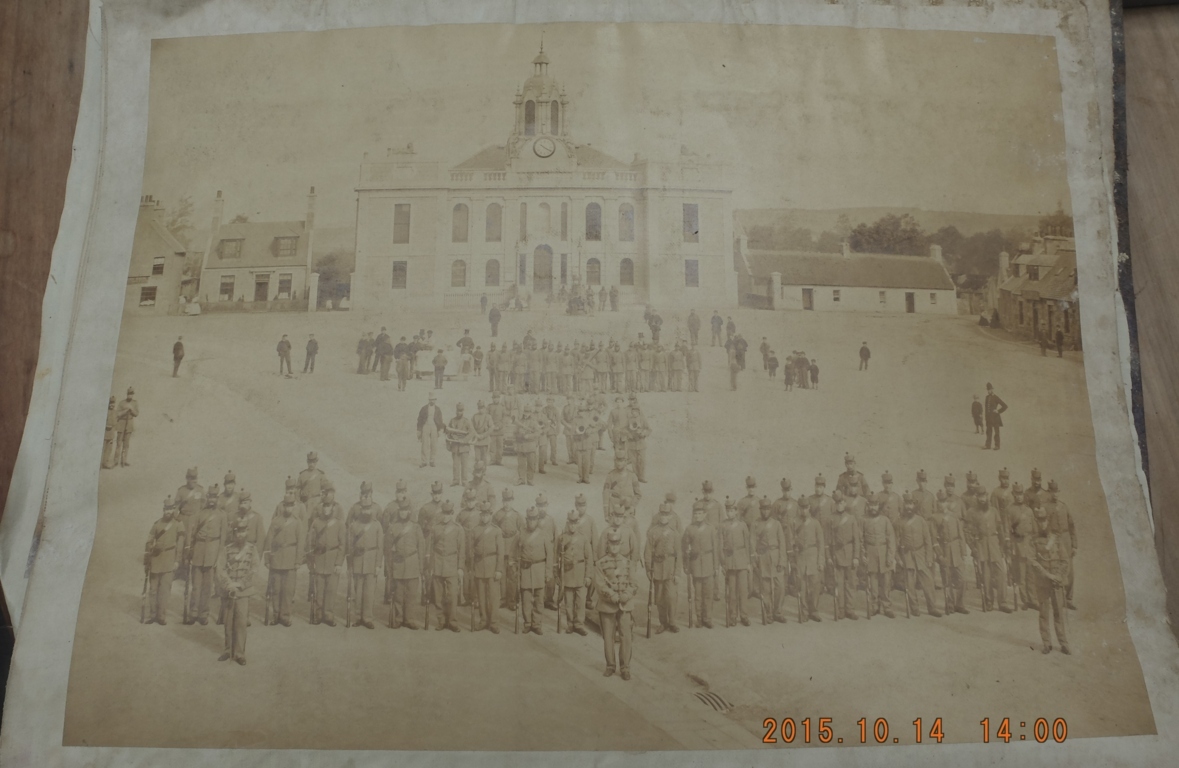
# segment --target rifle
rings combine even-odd
[[[145,564],[144,573],[144,581],[141,596],[141,607],[140,622],[141,624],[146,623],[146,618],[148,597],[149,573],[149,567]]]
[[[272,624],[273,615],[273,600],[272,602],[274,576],[272,571],[268,569],[268,579],[265,597],[266,603],[264,621],[264,625],[268,626]]]
[[[987,586],[983,577],[982,566],[980,562],[976,558],[972,558],[976,575],[976,582],[979,586],[980,590],[982,609],[985,613],[989,611],[989,598]]]
[[[867,620],[871,621],[872,611],[870,588],[871,584],[871,573],[867,571],[867,567],[865,565],[865,573],[867,578],[865,580],[865,608]]]
[[[520,603],[522,599],[522,594],[520,589],[518,586],[517,593],[517,600],[515,601],[514,620],[514,634],[519,634]]]
[[[688,606],[688,628],[694,628],[694,618],[695,606],[693,585],[694,579],[690,572],[686,574],[687,580]]]
[[[469,600],[471,621],[471,632],[475,633],[475,613],[476,605],[479,601],[478,589],[476,587],[476,594]]]
[[[728,575],[727,570],[722,569],[724,596],[726,619],[726,628],[730,628],[732,626],[730,616],[731,616],[728,583]],[[735,584],[735,590],[738,585]]]
[[[908,568],[903,568],[905,601],[906,605],[906,617],[907,619],[911,618],[911,605],[908,572]],[[900,548],[899,553],[902,557],[906,552]]]
[[[425,607],[425,617],[424,628],[428,630],[430,626],[430,608],[433,601],[433,585],[432,572],[425,575],[426,582],[426,586],[423,592]]]
[[[798,620],[800,624],[804,623],[803,608],[803,602],[806,588],[805,583],[805,578],[800,574],[799,578],[798,597]]]
[[[190,606],[189,608],[190,598],[191,572],[191,562],[189,562],[185,577],[184,601],[183,612],[183,623],[187,625],[190,621]]]
[[[564,583],[563,554],[559,556],[557,568],[559,577],[556,581],[555,589],[555,593],[557,620],[557,634],[561,634],[561,618],[565,608]]]
[[[315,575],[309,561],[308,564],[309,583],[308,590],[309,616],[312,622],[317,620],[315,601],[316,592],[315,591]],[[322,621],[322,615],[317,618]]]
[[[352,625],[353,599],[353,582],[354,578],[349,563],[347,567],[347,574],[346,611],[346,618],[345,627],[349,629]]]
[[[646,638],[650,640],[652,627],[652,610],[654,607],[654,581],[652,571],[648,571],[649,587],[649,595],[647,607],[646,626]]]

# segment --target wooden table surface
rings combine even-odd
[[[62,207],[83,75],[88,9],[86,0],[6,0],[0,3],[0,383],[0,501],[6,498],[34,378],[39,341],[42,298]],[[1179,625],[1179,472],[1174,472],[1179,454],[1179,430],[1175,429],[1179,406],[1170,383],[1179,380],[1179,288],[1179,265],[1174,252],[1179,239],[1179,67],[1179,6],[1126,11],[1125,28],[1129,170],[1129,215],[1152,496],[1159,553],[1169,588],[1169,607],[1173,627]]]

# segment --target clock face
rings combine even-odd
[[[553,155],[557,149],[555,143],[551,138],[543,137],[535,141],[533,145],[533,150],[536,155],[541,158],[547,158]]]

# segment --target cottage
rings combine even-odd
[[[1075,241],[1073,237],[1049,235],[1035,238],[1008,266],[1001,256],[999,295],[999,310],[1001,325],[1015,335],[1030,339],[1045,338],[1053,344],[1058,330],[1062,333],[1066,348],[1077,349],[1081,348]]]
[[[162,203],[149,194],[141,198],[132,248],[125,299],[125,312],[129,314],[174,314],[179,311],[182,288],[186,280],[184,271],[188,250],[167,227],[164,220],[165,212]]]

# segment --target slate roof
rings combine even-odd
[[[783,285],[811,286],[859,287],[930,290],[954,290],[955,286],[941,261],[929,257],[866,253],[852,253],[848,255],[798,251],[772,251],[750,250],[744,254],[752,276],[756,278],[768,279],[772,272],[781,272]]]
[[[1024,273],[1017,277],[1010,277],[1000,285],[1000,290],[1018,294],[1031,294],[1040,298],[1059,301],[1077,302],[1077,274],[1075,250],[1060,248],[1047,266],[1038,261],[1032,263],[1041,266],[1040,279],[1034,281]],[[1017,258],[1016,263],[1029,264]]]
[[[273,268],[307,266],[307,240],[305,236],[305,221],[280,221],[276,222],[255,222],[221,225],[212,245],[212,252],[206,255],[206,268]],[[240,258],[221,259],[221,250],[218,246],[222,240],[243,240]],[[292,257],[279,257],[277,238],[298,237],[298,244]]]

